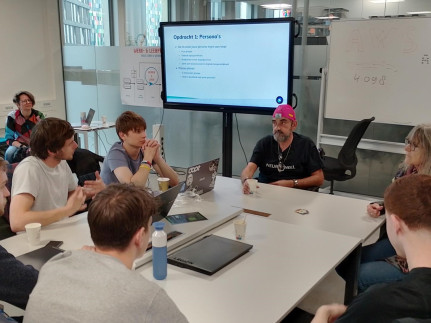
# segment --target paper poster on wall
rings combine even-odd
[[[138,106],[158,107],[162,107],[163,103],[161,97],[162,84],[161,61],[160,47],[123,47],[121,50],[121,68],[120,72],[121,84],[121,100],[123,104]]]

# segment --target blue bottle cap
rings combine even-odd
[[[156,231],[157,230],[163,230],[165,225],[165,223],[163,222],[154,222],[153,225]]]

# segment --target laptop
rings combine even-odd
[[[95,110],[91,108],[90,107],[88,114],[87,112],[87,116],[85,120],[85,125],[86,125],[90,126],[95,114]],[[80,123],[71,123],[72,127],[75,128],[81,128],[82,124]]]
[[[202,273],[208,275],[212,275],[221,269],[234,261],[249,251],[254,246],[238,241],[229,239],[215,235],[209,235],[194,243],[187,246],[172,254],[168,258],[168,263],[174,265]]]
[[[180,182],[179,184],[158,195],[155,197],[159,205],[158,212],[152,216],[152,223],[156,222],[161,221],[166,218],[171,208],[174,203],[177,196],[183,187],[185,182]],[[182,234],[182,232],[176,231],[167,220],[162,222],[166,223],[165,224],[164,231],[166,232],[168,241],[173,238]],[[147,251],[152,248],[152,242],[150,241],[147,247]],[[151,232],[153,233],[155,229],[151,224]]]
[[[217,158],[212,160],[196,165],[189,167],[186,172],[186,178],[185,191],[193,191],[197,194],[203,194],[214,189],[217,173],[219,162],[219,158]]]
[[[33,266],[35,269],[40,270],[43,265],[50,259],[54,256],[65,251],[59,248],[63,242],[61,241],[51,241],[43,247],[29,252],[15,258],[24,264]]]
[[[184,183],[185,182],[180,182],[179,184],[171,188],[166,191],[161,193],[155,197],[157,201],[159,204],[158,214],[154,215],[153,216],[153,222],[157,222],[163,220],[168,214],[177,197],[177,196],[183,187]]]
[[[86,118],[85,123],[86,124],[90,126],[94,116],[95,112],[95,110],[91,108],[90,108]]]

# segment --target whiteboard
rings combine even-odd
[[[419,18],[394,18],[348,21],[334,21],[331,26],[325,113],[326,118],[350,120],[359,120],[375,116],[378,123],[413,125],[431,121],[431,18]]]
[[[58,0],[34,0],[30,1],[0,0],[0,20],[2,24],[0,31],[0,74],[2,78],[0,89],[0,128],[4,128],[7,114],[17,108],[12,101],[14,94],[21,90],[26,90],[32,93],[35,97],[36,102],[35,109],[42,111],[47,116],[66,118],[65,108],[63,74],[59,17]]]

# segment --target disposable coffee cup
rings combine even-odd
[[[247,182],[249,189],[250,194],[254,194],[257,190],[257,179],[247,179]]]
[[[25,224],[26,236],[27,234],[27,239],[30,245],[39,245],[40,243],[40,238],[41,224],[39,223],[30,223],[26,225]]]
[[[164,192],[168,190],[169,186],[169,178],[161,177],[157,178],[159,189],[161,192]]]
[[[107,117],[106,116],[102,116],[101,118],[103,126],[104,125],[106,125],[107,121]]]
[[[80,117],[81,125],[87,124],[86,123],[86,112],[82,112],[80,113]]]
[[[246,223],[245,219],[236,219],[238,220],[234,220],[235,236],[237,240],[243,240],[245,239],[246,229]]]

